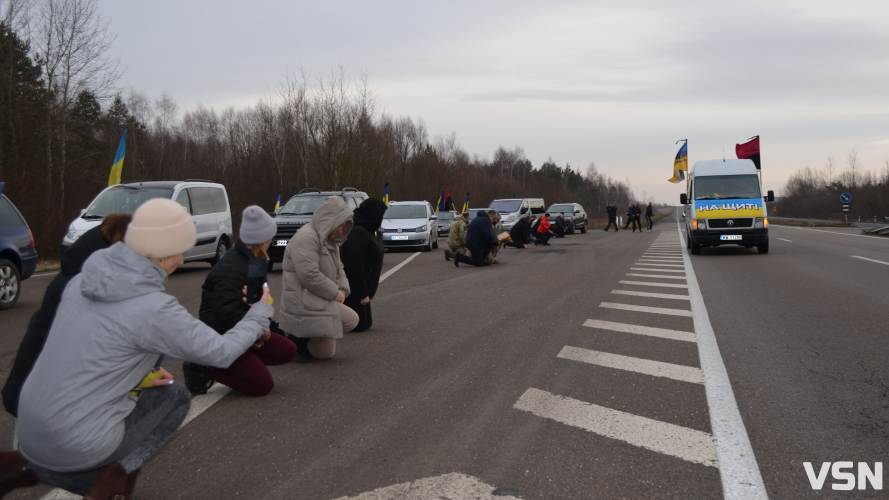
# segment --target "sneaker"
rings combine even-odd
[[[450,251],[451,250],[448,249],[444,250],[445,257],[447,261],[449,261],[451,260]]]
[[[194,364],[195,363],[183,362],[184,381],[185,386],[193,396],[206,394],[211,387],[215,384],[215,380],[208,372],[205,366]]]
[[[286,337],[296,345],[297,349],[295,360],[298,363],[304,364],[311,363],[314,358],[308,348],[308,341],[311,339],[305,338],[298,338],[291,334]]]

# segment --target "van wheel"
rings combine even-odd
[[[224,239],[220,239],[218,243],[215,256],[209,260],[210,266],[214,266],[223,258],[229,247]]]
[[[0,259],[0,310],[10,309],[15,306],[20,296],[20,288],[21,280],[18,268],[13,262],[5,259]]]
[[[767,254],[769,251],[769,243],[770,242],[766,241],[765,242],[757,244],[758,253],[763,254]]]

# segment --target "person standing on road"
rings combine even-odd
[[[564,213],[560,213],[560,215],[556,218],[553,231],[556,238],[564,238],[567,231],[567,227],[564,216]]]
[[[608,232],[611,226],[614,225],[615,233],[619,230],[617,221],[616,223],[617,213],[617,209],[614,203],[610,203],[606,208],[606,213],[608,217],[608,224],[604,230],[606,232]]]
[[[645,216],[647,223],[647,228],[650,233],[653,227],[653,219],[652,221],[653,213],[653,207],[650,201],[647,207],[646,206]]]
[[[383,263],[384,249],[381,241],[375,236],[375,232],[381,225],[387,206],[381,199],[367,198],[354,212],[354,225],[340,249],[341,258],[351,291],[344,303],[358,314],[358,325],[351,331],[360,332],[369,329],[372,325],[371,303],[377,290]]]
[[[315,359],[328,359],[334,357],[336,350],[336,340],[355,328],[359,321],[358,315],[343,303],[350,292],[350,286],[340,258],[340,247],[346,240],[353,224],[353,213],[344,200],[337,196],[330,196],[321,203],[313,215],[311,222],[300,229],[287,245],[283,261],[283,286],[280,324],[283,329],[294,333],[289,337],[297,346],[296,362],[308,363]]]
[[[80,272],[84,263],[94,252],[108,247],[122,240],[132,218],[130,214],[117,213],[108,215],[104,218],[101,225],[89,230],[74,242],[61,258],[61,268],[47,288],[40,308],[33,315],[17,352],[12,369],[2,391],[3,403],[7,412],[16,417],[20,392],[26,379],[44,346],[65,288],[69,281]]]
[[[459,267],[459,263],[463,262],[469,264],[479,267],[486,265],[485,258],[492,248],[498,243],[492,232],[491,220],[485,211],[478,211],[476,217],[470,223],[467,229],[466,243],[470,256],[457,254],[454,259],[455,266]]]
[[[510,241],[505,244],[507,246],[520,249],[526,249],[529,241],[530,241],[529,233],[530,223],[530,217],[526,216],[522,216],[510,230]]]
[[[627,213],[627,221],[626,225],[624,229],[626,230],[632,224],[633,228],[632,232],[635,232],[637,228],[641,231],[641,223],[640,218],[641,210],[638,206],[637,201],[635,203],[629,206]]]
[[[459,254],[468,255],[468,250],[466,247],[466,235],[469,222],[469,211],[463,213],[461,217],[457,218],[451,227],[448,239],[448,243],[449,249],[445,249],[445,254],[446,260],[450,261],[451,257]]]
[[[137,209],[122,241],[95,253],[84,263],[81,274],[71,280],[65,290],[44,348],[23,387],[19,403],[19,452],[0,452],[0,492],[40,482],[61,487],[93,499],[131,498],[142,464],[176,432],[188,412],[191,398],[188,390],[159,365],[164,356],[226,368],[263,335],[274,312],[266,286],[261,299],[227,335],[220,335],[188,312],[174,297],[164,292],[167,279],[183,261],[183,254],[195,245],[196,233],[193,220],[175,200],[151,199]]]
[[[262,207],[254,205],[243,210],[238,240],[231,251],[227,252],[207,276],[202,287],[202,298],[199,315],[201,320],[222,336],[244,318],[252,306],[244,301],[244,289],[251,280],[264,282],[268,255],[267,251],[277,230],[275,222]],[[271,321],[269,328],[258,341],[226,368],[208,367],[185,362],[183,366],[186,386],[193,395],[205,394],[214,381],[221,383],[245,395],[260,396],[269,394],[274,387],[274,379],[266,366],[287,364],[296,357],[296,348],[276,322]],[[250,276],[257,273],[261,276]]]
[[[535,232],[536,244],[541,244],[544,246],[549,246],[548,241],[552,238],[551,225],[548,219],[550,213],[545,213],[540,219]]]

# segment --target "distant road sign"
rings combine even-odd
[[[844,203],[848,203],[850,202],[852,198],[851,194],[847,193],[843,193],[841,196],[841,202]]]

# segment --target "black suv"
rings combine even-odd
[[[29,278],[36,269],[38,258],[35,248],[33,236],[24,218],[8,198],[0,193],[0,310],[12,308],[20,297],[21,291],[21,281]],[[0,183],[1,191],[4,183]]]
[[[276,218],[277,232],[268,251],[269,257],[269,271],[275,262],[282,263],[285,249],[290,240],[301,227],[309,222],[318,206],[329,196],[340,196],[353,211],[369,196],[365,193],[354,188],[346,187],[339,191],[322,191],[310,188],[303,189],[296,195],[292,197],[276,212],[269,214]]]
[[[577,203],[560,203],[549,206],[548,212],[550,215],[550,222],[553,223],[560,213],[564,213],[566,221],[567,234],[573,234],[578,230],[582,233],[586,233],[588,221],[586,212],[581,205]]]

